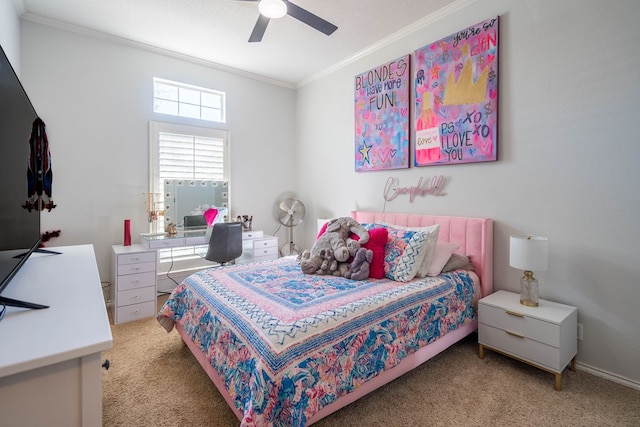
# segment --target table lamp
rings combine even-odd
[[[510,266],[519,269],[524,270],[524,275],[520,281],[520,303],[526,306],[537,307],[539,298],[538,285],[538,280],[534,278],[533,271],[546,271],[547,267],[548,249],[548,241],[546,237],[526,236],[510,236]]]

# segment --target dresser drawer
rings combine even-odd
[[[148,241],[148,247],[151,249],[162,249],[176,247],[185,247],[185,238],[169,238],[167,239],[154,239]]]
[[[245,231],[242,233],[243,237],[242,235],[243,240],[247,240],[259,238],[262,238],[264,234],[262,230],[257,230],[255,231]]]
[[[260,261],[277,259],[278,257],[278,248],[276,247],[274,248],[267,248],[259,250],[256,252],[254,252],[253,261]]]
[[[278,244],[278,239],[275,237],[269,237],[267,238],[254,239],[253,242],[252,240],[254,253],[262,249],[271,248],[277,248]]]
[[[117,270],[117,275],[119,276],[140,273],[149,272],[153,272],[155,275],[156,267],[156,262],[148,262],[146,263],[130,264],[118,265]]]
[[[127,275],[119,276],[117,284],[117,291],[122,291],[144,287],[151,286],[155,287],[156,282],[155,271],[150,271],[152,272],[147,272]]]
[[[479,318],[481,323],[500,329],[507,329],[526,338],[540,342],[556,348],[560,346],[560,325],[527,316],[518,312],[492,306],[481,303],[479,306]]]
[[[146,287],[122,291],[118,292],[117,297],[117,304],[119,308],[126,305],[136,304],[144,302],[153,301],[156,299],[156,290],[154,286],[149,286],[151,287]]]
[[[560,361],[560,352],[559,348],[553,347],[531,339],[514,335],[514,332],[500,329],[484,324],[479,324],[478,329],[478,340],[480,344],[485,345],[496,350],[507,353],[520,359],[546,368],[554,372],[562,372],[568,361]]]
[[[151,301],[138,304],[134,304],[120,307],[117,308],[116,313],[116,323],[121,323],[131,321],[148,317],[153,317],[156,313],[156,309],[157,305],[155,301]]]
[[[150,262],[155,262],[156,258],[156,254],[155,251],[153,252],[129,253],[125,254],[121,254],[117,255],[117,264],[120,265],[141,263]]]

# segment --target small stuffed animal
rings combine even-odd
[[[324,252],[312,256],[311,251],[307,249],[303,251],[299,256],[298,254],[297,260],[300,264],[301,269],[303,273],[308,274],[314,274],[319,269],[322,264],[323,260]]]
[[[352,262],[349,269],[345,275],[346,278],[354,280],[366,280],[369,276],[370,268],[370,264],[372,260],[373,256],[373,251],[365,248],[360,248],[356,253]]]
[[[338,264],[334,257],[333,251],[330,249],[322,250],[320,255],[324,258],[319,268],[316,272],[316,274],[323,275],[333,275],[336,270],[337,270]]]

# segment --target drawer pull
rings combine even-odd
[[[510,335],[520,338],[524,338],[524,335],[523,335],[519,333],[508,330],[505,331],[505,332]]]
[[[518,317],[524,317],[524,315],[523,314],[511,311],[506,311],[507,314]]]

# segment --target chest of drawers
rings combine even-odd
[[[499,352],[555,374],[555,389],[562,390],[562,372],[567,365],[571,364],[571,369],[575,371],[575,357],[577,353],[577,308],[540,299],[538,307],[528,307],[519,303],[519,294],[505,291],[498,291],[480,300],[479,305],[479,314],[478,337],[480,358],[484,358],[486,348]]]
[[[155,316],[157,308],[157,289],[156,282],[157,266],[156,251],[147,249],[137,244],[129,246],[114,245],[112,257],[112,277],[111,296],[114,324]]]
[[[248,231],[243,233],[243,252],[241,257],[236,262],[245,262],[270,260],[278,258],[278,239],[276,236],[266,235],[261,231]]]

